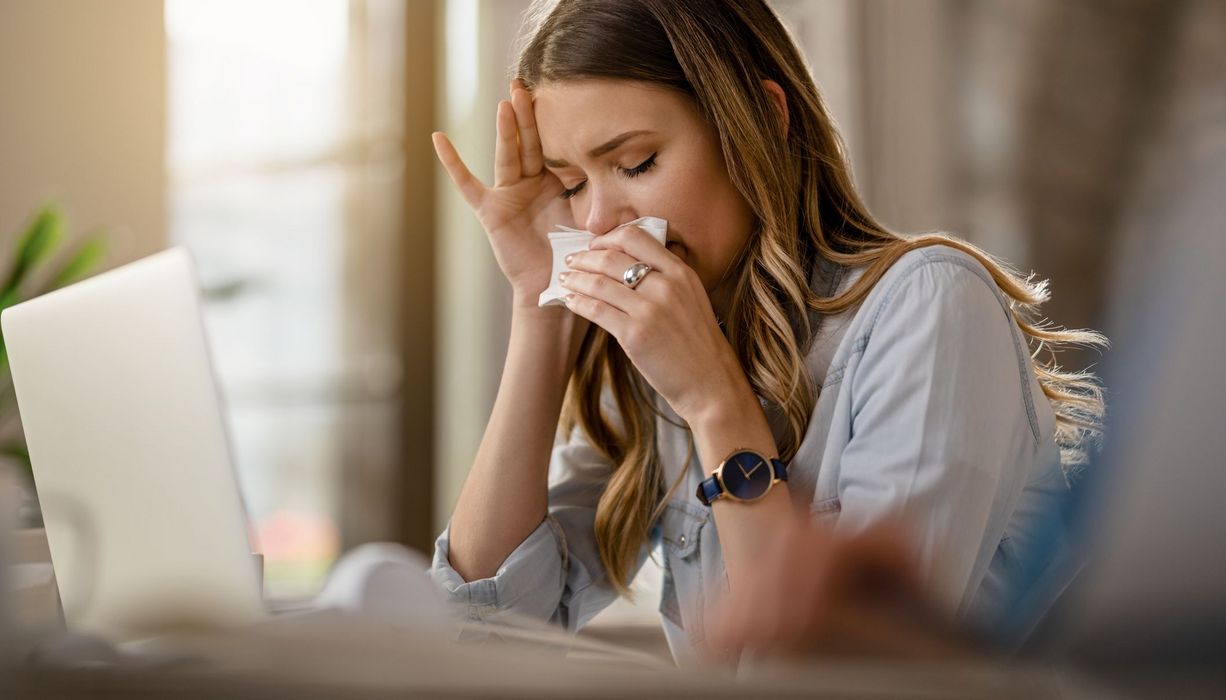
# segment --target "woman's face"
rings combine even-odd
[[[598,236],[640,216],[656,216],[668,220],[667,247],[697,273],[718,311],[720,284],[752,231],[754,216],[747,203],[730,182],[717,135],[688,96],[674,90],[642,82],[613,80],[578,80],[543,84],[534,90],[534,109],[546,167],[562,181],[577,224]]]

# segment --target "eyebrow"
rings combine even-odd
[[[631,138],[641,135],[655,133],[649,130],[635,130],[622,133],[603,144],[591,150],[588,154],[588,158],[596,158],[610,152],[618,147]],[[552,168],[561,168],[570,167],[570,163],[564,160],[558,159],[553,159],[546,157],[544,160],[544,166]]]

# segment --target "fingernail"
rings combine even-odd
[[[573,300],[575,295],[573,294],[568,294],[563,297],[563,299],[564,303],[568,304],[568,305],[572,303]]]
[[[565,257],[564,261],[567,266],[571,266],[573,262],[574,258],[574,254],[570,254]]]
[[[568,272],[562,272],[561,274],[560,272],[558,279],[560,283],[565,283],[566,280],[568,276]]]

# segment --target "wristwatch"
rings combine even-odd
[[[760,499],[777,483],[787,480],[786,466],[780,459],[769,459],[759,453],[750,450],[736,449],[714,471],[710,477],[699,484],[697,494],[699,501],[708,506],[715,500],[726,497],[732,500],[745,502]]]

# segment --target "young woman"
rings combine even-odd
[[[1046,290],[956,238],[894,234],[874,219],[855,192],[840,142],[797,47],[765,1],[565,0],[543,6],[519,60],[509,99],[498,104],[494,186],[476,180],[443,134],[433,137],[439,159],[483,225],[515,300],[507,360],[493,413],[447,530],[438,538],[432,575],[477,620],[511,610],[577,629],[625,590],[653,546],[662,542],[665,583],[660,607],[674,656],[684,662],[699,648],[727,590],[743,587],[796,508],[842,532],[855,533],[892,518],[906,521],[925,581],[952,612],[1009,604],[1022,550],[1053,524],[1037,522],[1043,500],[1067,487],[1064,473],[1078,462],[1083,441],[1098,430],[1103,401],[1092,377],[1064,372],[1037,352],[1071,342],[1098,344],[1097,334],[1054,329],[1034,323]],[[559,223],[596,233],[591,247],[568,260],[565,307],[537,307],[538,294],[551,284],[551,250],[544,234]],[[644,215],[668,220],[666,244],[626,223]]]

